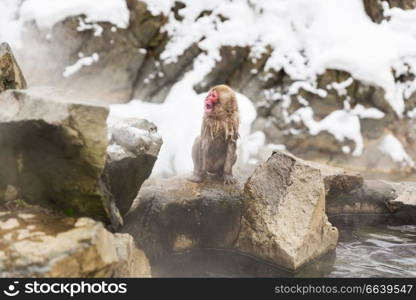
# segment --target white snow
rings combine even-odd
[[[165,29],[172,37],[161,57],[172,62],[192,44],[196,43],[213,58],[219,59],[219,50],[222,45],[241,46],[253,46],[252,55],[255,59],[266,51],[268,44],[274,49],[265,67],[277,70],[283,69],[295,80],[314,82],[317,75],[330,68],[348,71],[356,79],[385,88],[386,98],[398,115],[403,115],[404,103],[402,89],[395,83],[392,71],[393,66],[400,62],[407,62],[416,56],[416,11],[407,12],[397,8],[393,9],[386,8],[386,14],[391,16],[391,20],[378,24],[372,22],[366,14],[361,0],[282,0],[278,1],[256,0],[247,1],[243,0],[228,1],[216,0],[209,1],[195,0],[182,0],[186,7],[178,12],[185,18],[182,22],[177,21],[169,10],[175,0],[166,1],[144,0],[155,14],[163,13],[170,17]],[[213,14],[196,19],[203,10],[212,10]],[[220,15],[228,19],[224,22],[220,22]]]
[[[185,18],[181,21],[176,20],[170,10],[176,0],[144,0],[153,14],[165,14],[170,18],[164,29],[172,37],[161,57],[168,61],[175,61],[191,44],[196,43],[212,58],[219,59],[219,48],[224,45],[252,47],[251,58],[256,59],[266,52],[268,45],[274,49],[265,67],[276,70],[284,69],[293,79],[313,84],[317,75],[330,67],[350,72],[355,79],[383,87],[388,101],[398,114],[402,116],[404,109],[404,99],[416,90],[416,83],[410,82],[405,85],[394,82],[392,70],[406,63],[414,73],[416,65],[416,10],[407,11],[397,8],[390,9],[385,2],[384,14],[391,19],[378,24],[371,21],[364,11],[362,0],[281,0],[277,1],[257,0],[236,0],[232,1],[214,0],[209,1],[197,0],[181,0],[187,6],[178,12]],[[10,41],[14,46],[19,45],[18,33],[20,29],[19,24],[34,20],[42,28],[49,28],[58,22],[70,16],[86,15],[85,22],[93,26],[94,22],[106,21],[125,29],[129,23],[129,14],[125,0],[25,0],[19,9],[20,0],[1,0],[0,5],[0,40]],[[200,17],[202,11],[212,10],[212,14]],[[226,17],[226,21],[222,22],[220,17]]]
[[[205,52],[197,58],[192,69],[170,92],[164,104],[153,104],[136,100],[126,105],[116,105],[111,108],[113,116],[129,116],[146,118],[156,123],[165,141],[157,165],[157,172],[166,174],[190,169],[192,165],[188,152],[182,149],[190,149],[194,138],[198,133],[202,114],[201,103],[203,95],[197,95],[191,87],[206,75],[220,58],[219,49],[223,46],[251,46],[250,58],[254,62],[267,52],[269,45],[273,50],[265,65],[266,70],[278,71],[282,69],[294,80],[287,94],[273,87],[264,92],[268,99],[283,102],[286,108],[290,103],[290,95],[296,94],[300,88],[325,98],[328,92],[317,87],[316,78],[327,69],[339,69],[350,73],[352,77],[343,82],[328,84],[327,89],[335,89],[342,99],[346,95],[346,88],[355,80],[382,87],[386,93],[386,99],[399,116],[416,117],[416,110],[404,113],[405,101],[416,89],[416,80],[410,79],[405,82],[396,82],[393,73],[397,76],[409,73],[416,74],[416,10],[407,11],[397,8],[390,8],[384,1],[384,14],[391,19],[380,24],[373,23],[366,14],[361,0],[232,0],[180,0],[187,6],[179,11],[183,21],[176,20],[171,10],[175,0],[144,0],[153,14],[165,14],[169,20],[163,29],[171,36],[161,58],[167,62],[174,62],[191,45],[195,43]],[[111,31],[116,32],[118,28],[126,28],[129,23],[129,13],[125,0],[0,0],[0,41],[7,41],[15,48],[24,47],[21,38],[24,23],[34,21],[41,29],[49,29],[56,23],[70,16],[86,15],[79,23],[78,30],[93,30],[98,37],[103,32],[97,22],[109,22],[113,24]],[[355,150],[343,145],[342,152],[360,155],[363,149],[363,141],[360,131],[360,118],[381,119],[385,114],[377,109],[358,105],[351,109],[348,105],[349,99],[344,99],[345,109],[333,112],[321,121],[314,121],[313,112],[306,100],[299,98],[304,106],[292,115],[285,111],[286,120],[303,122],[312,134],[327,131],[341,141],[348,139],[355,141]],[[249,160],[265,140],[264,133],[250,134],[250,126],[255,117],[255,109],[246,97],[238,95],[243,120],[241,142],[245,151],[239,155],[243,161]],[[98,61],[98,54],[82,57],[62,73],[66,77]],[[147,84],[152,84],[152,79],[165,75],[158,70],[146,79]],[[396,147],[398,143],[388,142],[387,146]],[[201,16],[201,11],[212,11],[212,13]],[[146,49],[138,49],[141,53],[146,54]],[[294,129],[290,129],[292,135],[298,132]],[[257,70],[253,69],[252,74],[256,74]]]
[[[394,161],[399,163],[403,165],[407,165],[413,167],[415,164],[411,157],[407,154],[402,144],[394,135],[390,134],[389,134],[385,136],[385,137],[381,142],[378,147],[379,150],[383,153],[387,155]]]
[[[22,22],[34,20],[40,28],[46,29],[51,28],[54,24],[71,16],[86,15],[85,21],[88,23],[99,22],[109,22],[121,28],[127,28],[129,21],[129,13],[126,2],[125,0],[26,0],[22,5],[20,11],[20,18]]]
[[[86,66],[89,66],[93,64],[94,63],[98,62],[99,58],[99,56],[97,53],[93,53],[91,56],[83,57],[82,57],[76,62],[73,65],[69,66],[66,67],[64,73],[63,71],[63,76],[65,77],[69,77],[76,73],[81,69]]]
[[[101,36],[103,32],[103,27],[96,23],[90,24],[85,22],[82,18],[78,18],[79,24],[77,28],[78,31],[94,30],[94,36]]]
[[[366,108],[362,105],[361,104],[357,104],[351,112],[361,118],[380,119],[384,118],[385,114],[381,111],[375,108]]]
[[[338,141],[343,142],[347,139],[355,142],[355,148],[351,155],[358,156],[362,154],[363,148],[363,140],[361,134],[361,128],[358,116],[350,111],[344,110],[339,110],[331,112],[330,114],[320,121],[315,121],[313,117],[313,110],[309,107],[302,107],[295,112],[293,120],[297,121],[301,120],[308,129],[311,135],[316,135],[321,132],[325,131],[333,135]]]

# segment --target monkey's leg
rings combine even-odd
[[[195,140],[192,150],[192,156],[194,164],[194,168],[193,175],[187,180],[194,182],[198,182],[196,183],[202,182],[204,178],[204,174],[202,166],[203,162],[202,163],[202,158],[201,151],[202,153],[201,144],[201,138],[197,137]]]
[[[224,165],[224,171],[223,176],[224,180],[224,184],[232,184],[236,183],[236,179],[233,177],[232,172],[232,168],[235,163],[237,158],[236,149],[236,143],[232,141],[231,140],[228,144],[225,162]]]

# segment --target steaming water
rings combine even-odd
[[[172,255],[153,267],[153,276],[158,277],[416,277],[416,226],[384,226],[380,227],[345,228],[340,230],[340,239],[336,250],[318,259],[295,274],[286,272],[264,262],[237,253],[214,249],[204,250],[193,250],[189,252]]]

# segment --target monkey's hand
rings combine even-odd
[[[226,185],[235,184],[237,182],[235,178],[231,175],[224,175],[224,184]]]
[[[191,176],[192,177],[187,178],[187,180],[195,183],[199,183],[203,182],[204,178],[204,177],[200,175],[195,175],[195,174]]]

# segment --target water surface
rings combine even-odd
[[[340,230],[340,238],[336,250],[329,253],[309,264],[301,270],[295,273],[291,273],[278,268],[273,265],[260,260],[233,252],[216,249],[201,249],[172,255],[152,267],[154,277],[416,277],[416,226],[384,226],[368,227],[358,228],[347,227]]]

